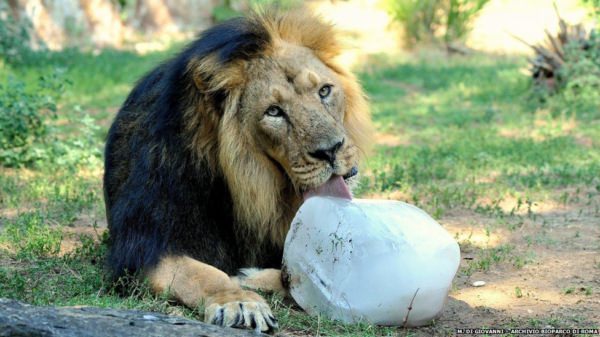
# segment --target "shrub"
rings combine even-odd
[[[590,14],[594,17],[598,19],[600,19],[600,0],[580,0],[583,5],[587,7],[590,11]]]
[[[214,22],[221,22],[232,18],[241,16],[241,13],[232,8],[231,0],[225,0],[222,5],[219,5],[213,8],[212,15]]]
[[[70,118],[68,120],[68,124],[75,128],[79,131],[77,135],[73,135],[70,137],[59,139],[56,134],[58,130],[50,129],[50,138],[53,140],[45,150],[46,161],[58,165],[63,168],[71,169],[75,169],[80,165],[85,165],[89,167],[97,167],[102,164],[101,160],[102,156],[101,145],[103,141],[99,135],[102,134],[101,127],[97,125],[94,119],[80,110],[77,120]],[[76,111],[81,109],[77,106]]]
[[[463,39],[464,39],[471,30],[471,25],[473,20],[489,0],[448,0],[450,1],[446,4],[447,8],[445,24],[444,42],[449,43]]]
[[[563,114],[596,117],[600,114],[600,34],[595,29],[588,32],[582,24],[570,25],[557,14],[559,18],[559,30],[555,36],[547,32],[546,42],[535,45],[530,45],[535,52],[535,56],[531,60],[531,73],[533,81],[533,97],[549,107],[553,115]]]
[[[442,1],[438,0],[388,0],[385,2],[387,10],[395,21],[401,24],[404,34],[404,39],[407,46],[411,47],[420,42],[428,43],[433,41],[436,31],[441,24],[441,16],[438,14],[441,10]]]
[[[384,3],[387,10],[395,21],[397,21],[403,27],[405,42],[407,46],[411,47],[419,43],[434,43],[442,41],[447,44],[464,39],[470,31],[472,21],[489,0],[386,0]]]
[[[257,9],[268,7],[276,7],[280,8],[287,9],[293,8],[301,5],[304,2],[300,0],[249,0],[250,7],[256,10]]]
[[[5,2],[0,2],[0,58],[9,63],[20,63],[30,51],[30,33],[31,23],[28,21],[19,21],[15,20],[12,14],[8,14],[9,10]]]
[[[576,113],[580,115],[596,116],[600,116],[600,34],[596,32],[592,32],[589,37],[584,46],[574,42],[566,45],[564,52],[565,57],[565,61],[559,70],[559,76],[561,83],[557,94],[549,99],[550,106],[554,112],[566,112],[570,114]]]
[[[236,1],[240,7],[247,8],[254,10],[260,10],[264,8],[275,8],[290,9],[302,5],[303,1],[299,0],[246,0],[242,1]],[[234,6],[231,0],[225,0],[222,5],[219,5],[213,8],[212,15],[215,22],[221,22],[236,17],[242,16],[242,13],[234,9]]]
[[[56,71],[49,75],[40,77],[37,86],[32,90],[28,90],[24,82],[10,77],[5,84],[0,86],[0,165],[7,166],[27,166],[45,157],[40,145],[45,144],[48,138],[48,119],[56,117],[57,102],[62,95],[68,82],[63,79],[62,71]]]

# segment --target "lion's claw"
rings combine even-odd
[[[257,331],[271,331],[277,329],[278,325],[277,321],[272,314],[268,305],[261,302],[247,302],[233,301],[221,305],[217,304],[213,304],[207,307],[205,311],[205,321],[216,325],[228,327],[239,328],[253,329]]]

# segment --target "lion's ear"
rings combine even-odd
[[[210,56],[193,60],[189,62],[188,68],[191,72],[194,83],[198,90],[204,92],[231,91],[239,87],[244,84],[244,71],[246,66],[245,62],[241,60],[229,62],[225,64],[219,62],[216,56],[210,55]]]

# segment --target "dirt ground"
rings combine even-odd
[[[477,323],[481,326],[497,326],[507,324],[515,320],[519,321],[540,319],[547,320],[550,327],[554,321],[572,326],[579,321],[597,325],[600,321],[600,217],[599,210],[600,200],[596,199],[568,206],[541,203],[532,207],[533,216],[528,216],[521,227],[511,232],[504,230],[496,231],[497,234],[477,242],[485,249],[496,247],[503,243],[508,243],[514,246],[517,254],[523,254],[528,261],[521,268],[505,263],[487,272],[477,272],[469,277],[456,277],[456,289],[450,296],[458,302],[466,304],[476,310],[457,310],[453,313],[459,322],[469,325]],[[455,214],[440,221],[453,233],[480,232],[489,220],[473,214]],[[472,281],[485,280],[486,285],[480,288],[471,286]],[[468,262],[470,257],[468,249],[463,254],[462,266]]]
[[[485,249],[497,247],[506,242],[515,247],[516,254],[523,254],[528,261],[520,268],[509,262],[502,263],[486,272],[476,272],[467,277],[459,274],[455,280],[455,289],[451,292],[448,306],[439,322],[441,326],[462,327],[504,327],[512,325],[519,327],[530,327],[539,321],[545,326],[557,328],[598,326],[600,319],[600,215],[597,210],[599,204],[598,200],[588,205],[562,207],[555,205],[538,205],[538,215],[525,221],[521,227],[513,231],[500,230],[489,236],[484,235],[484,228],[491,220],[468,212],[458,212],[442,219],[441,223],[451,232],[461,235],[473,232],[471,243]],[[461,269],[474,258],[463,245]],[[487,282],[483,287],[472,287],[474,280]]]

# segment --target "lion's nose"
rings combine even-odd
[[[329,162],[333,167],[334,164],[336,159],[336,155],[339,149],[343,146],[344,142],[344,138],[343,140],[337,142],[332,146],[328,148],[318,149],[316,151],[308,153],[314,158]]]

